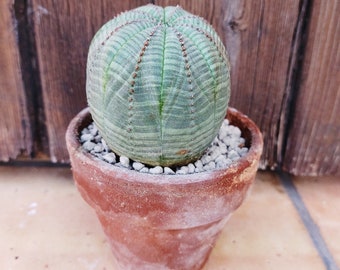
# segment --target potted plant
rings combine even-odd
[[[263,144],[261,135],[255,124],[247,117],[234,109],[227,109],[230,90],[230,69],[226,50],[213,28],[204,20],[187,12],[179,7],[160,7],[150,4],[121,14],[108,22],[94,36],[88,54],[86,90],[89,107],[81,111],[71,122],[66,133],[66,140],[71,162],[74,180],[82,196],[95,210],[111,245],[114,254],[121,269],[202,269],[217,238],[232,212],[242,203],[255,177]],[[206,149],[219,148],[223,136],[217,132],[226,124],[225,116],[243,138],[240,154],[232,164],[225,151],[220,151],[221,158],[212,162],[212,152]],[[209,166],[203,167],[202,155]],[[82,143],[88,137],[87,150]],[[94,123],[96,127],[89,132],[88,128]],[[234,147],[224,145],[223,149]],[[94,144],[99,141],[96,150]]]

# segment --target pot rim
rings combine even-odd
[[[225,168],[221,168],[190,174],[175,174],[173,175],[144,173],[110,164],[94,156],[83,149],[79,139],[79,135],[82,128],[89,124],[92,120],[89,107],[86,107],[79,112],[71,121],[67,129],[65,137],[67,146],[70,156],[73,154],[83,162],[83,163],[98,167],[102,170],[109,174],[119,175],[129,181],[130,179],[134,182],[162,184],[184,184],[189,182],[192,183],[210,180],[222,175],[234,175],[240,173],[250,167],[256,166],[257,169],[259,159],[262,153],[263,145],[263,140],[261,132],[254,122],[247,116],[234,108],[229,107],[227,113],[227,117],[233,125],[240,127],[241,123],[244,127],[242,131],[242,137],[245,130],[250,135],[250,144],[248,153]]]

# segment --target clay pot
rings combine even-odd
[[[122,269],[146,269],[150,270],[173,269],[201,269],[206,261],[213,247],[220,232],[225,225],[231,213],[238,208],[246,196],[249,189],[254,180],[263,146],[262,137],[257,127],[248,117],[233,109],[228,110],[228,118],[232,124],[240,128],[250,150],[247,154],[228,168],[205,172],[185,175],[154,175],[146,173],[142,173],[112,165],[98,159],[83,150],[79,141],[79,132],[92,121],[88,107],[82,111],[71,121],[66,134],[67,146],[70,156],[74,180],[82,196],[95,210],[106,234],[118,263]]]

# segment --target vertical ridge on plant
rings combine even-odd
[[[109,147],[116,153],[147,164],[167,166],[185,164],[200,157],[215,137],[225,116],[230,94],[230,78],[228,57],[223,44],[214,30],[206,21],[185,11],[179,7],[168,7],[164,8],[153,5],[147,5],[121,14],[104,25],[96,34],[91,44],[88,57],[86,91],[93,119]]]

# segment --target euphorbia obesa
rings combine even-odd
[[[94,37],[90,47],[88,58],[86,91],[92,116],[101,134],[110,148],[116,153],[150,165],[171,166],[185,164],[199,158],[214,139],[225,117],[230,94],[230,70],[227,53],[223,44],[214,30],[204,19],[189,13],[177,6],[164,8],[150,4],[121,14],[103,25]]]

